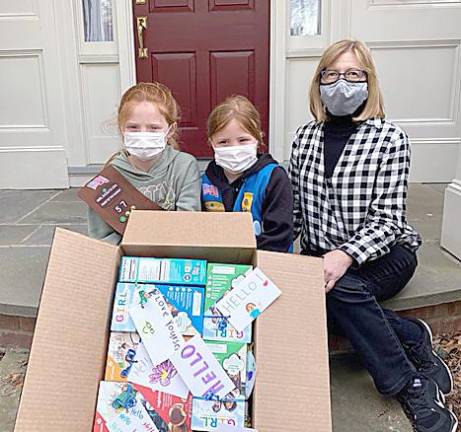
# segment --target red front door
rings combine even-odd
[[[226,97],[233,94],[241,94],[247,96],[256,106],[261,114],[263,129],[267,138],[268,124],[269,82],[269,0],[147,0],[142,4],[144,0],[132,0],[134,9],[137,81],[142,82],[160,81],[171,89],[181,108],[181,146],[183,150],[202,158],[212,156],[206,137],[206,120],[212,108]],[[145,48],[144,57],[140,59],[138,25],[141,17],[147,17],[147,27],[141,36]]]

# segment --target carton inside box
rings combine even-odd
[[[251,264],[260,268],[283,292],[278,300],[256,320],[254,336],[257,374],[251,409],[254,428],[261,432],[314,430],[320,432],[331,432],[330,396],[325,305],[322,261],[316,258],[256,250],[250,214],[134,211],[131,216],[121,246],[115,246],[58,228],[52,245],[26,377],[14,432],[33,432],[57,431],[88,432],[92,430],[99,383],[104,377],[113,298],[121,255],[205,259],[210,262]]]

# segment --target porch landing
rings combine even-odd
[[[26,360],[39,300],[54,228],[58,226],[83,233],[87,231],[86,208],[76,196],[76,189],[61,191],[52,190],[40,191],[0,191],[0,270],[3,276],[0,281],[0,395],[7,403],[0,410],[0,431],[13,431],[14,419],[19,399],[21,377],[24,373]],[[388,305],[399,310],[406,310],[461,300],[461,263],[439,247],[443,202],[444,185],[414,184],[410,186],[409,207],[409,220],[424,236],[424,244],[419,253],[420,264],[417,273],[407,288],[401,294],[390,301]],[[334,431],[375,432],[410,432],[411,428],[397,403],[379,396],[375,390],[370,378],[353,355],[331,357],[331,384]],[[7,355],[1,355],[6,348]],[[17,344],[20,348],[11,348]]]

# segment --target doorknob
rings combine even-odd
[[[147,48],[144,47],[143,36],[143,31],[147,29],[147,16],[139,16],[141,17],[137,17],[137,25],[138,41],[139,45],[138,54],[138,58],[147,58],[148,56],[147,52]]]

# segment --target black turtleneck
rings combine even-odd
[[[334,116],[329,113],[329,120],[325,122],[324,131],[324,160],[325,178],[331,178],[338,161],[344,149],[344,148],[350,137],[357,130],[358,123],[352,121],[352,115],[344,116]]]

